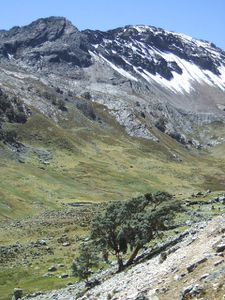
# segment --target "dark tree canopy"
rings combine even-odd
[[[108,205],[104,214],[95,218],[92,224],[91,231],[91,238],[94,242],[102,251],[105,250],[112,252],[117,258],[119,269],[120,270],[131,264],[137,255],[139,250],[147,243],[156,237],[156,235],[167,229],[169,223],[173,220],[175,213],[179,207],[170,194],[163,192],[159,192],[154,194],[146,194],[142,196],[125,201],[117,201],[113,202]],[[123,254],[126,254],[129,249],[130,256],[125,265],[123,261]]]

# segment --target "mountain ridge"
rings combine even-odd
[[[203,125],[218,121],[223,123],[225,103],[224,91],[225,87],[225,52],[211,43],[194,39],[182,34],[177,34],[151,26],[133,26],[129,25],[104,32],[100,31],[88,30],[79,31],[71,22],[62,17],[51,17],[37,20],[24,27],[15,27],[1,34],[0,50],[1,62],[6,65],[18,68],[38,77],[49,85],[59,86],[61,90],[69,91],[69,86],[77,96],[88,92],[91,100],[106,106],[109,111],[131,136],[136,136],[157,141],[159,139],[147,128],[154,126],[172,137],[176,137],[179,142],[192,145],[196,144],[213,144],[219,141],[204,141],[194,133],[194,129],[197,125],[195,119]],[[120,116],[120,111],[124,111],[123,117]],[[155,126],[162,122],[164,126]],[[193,142],[191,137],[192,133],[194,135]],[[139,102],[139,106],[134,105]]]

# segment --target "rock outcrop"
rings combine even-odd
[[[2,58],[19,60],[28,66],[34,69],[44,69],[46,72],[50,65],[53,66],[63,63],[70,64],[74,67],[88,67],[91,63],[91,57],[87,49],[87,44],[86,37],[70,22],[64,18],[60,17],[49,17],[51,18],[41,19],[35,21],[29,25],[21,28],[19,27],[14,27],[9,31],[1,33],[0,38],[1,38],[0,45],[0,54]]]

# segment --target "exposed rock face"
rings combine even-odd
[[[0,91],[0,123],[5,121],[19,123],[25,123],[29,114],[29,111],[25,105],[17,98],[16,97],[12,98],[8,97],[8,95],[2,92],[1,88]]]
[[[65,18],[59,17],[52,17],[45,19],[40,19],[27,26],[21,28],[19,27],[15,27],[8,31],[0,34],[1,41],[0,42],[0,55],[5,58],[19,60],[31,67],[35,69],[46,69],[51,65],[62,63],[67,63],[73,66],[86,67],[91,64],[91,57],[87,50],[87,44],[85,36]]]
[[[207,41],[197,40],[185,35],[166,31],[159,28],[148,26],[127,26],[105,32],[101,31],[88,30],[80,31],[64,18],[60,17],[52,17],[44,19],[40,19],[25,27],[15,27],[8,31],[0,30],[0,66],[3,72],[0,76],[0,85],[7,90],[10,82],[10,92],[21,95],[24,100],[43,113],[57,120],[48,102],[64,104],[58,106],[61,111],[68,111],[63,101],[68,99],[64,94],[71,94],[85,99],[86,103],[97,102],[107,107],[108,111],[125,129],[129,135],[158,142],[161,133],[168,135],[180,143],[192,147],[211,146],[224,141],[224,137],[212,135],[208,129],[198,132],[198,127],[218,122],[224,127],[225,105],[225,52]],[[90,119],[99,121],[89,104],[85,106],[78,101],[75,105]],[[47,92],[37,94],[33,89],[27,89],[27,85],[35,80],[41,82]],[[57,94],[52,94],[52,88],[58,90]]]
[[[138,70],[134,71],[137,67],[142,73],[147,71],[154,75],[159,75],[168,80],[172,79],[175,74],[183,74],[183,69],[176,61],[176,57],[192,63],[204,70],[210,71],[216,75],[221,75],[220,67],[223,66],[223,61],[225,58],[225,53],[213,44],[205,41],[196,40],[181,34],[177,34],[163,30],[163,29],[150,26],[127,26],[104,32],[100,31],[88,30],[81,32],[69,21],[62,17],[50,17],[36,20],[28,26],[20,27],[14,27],[8,31],[0,31],[0,53],[2,57],[10,59],[10,58],[19,59],[34,67],[42,67],[49,63],[70,63],[74,66],[87,67],[91,65],[91,57],[88,51],[94,51],[97,55],[101,55],[115,65],[125,70],[138,73]],[[169,52],[171,58],[168,60],[166,56]]]

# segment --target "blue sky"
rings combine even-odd
[[[184,33],[194,37],[209,40],[225,50],[225,0],[129,0],[41,0],[9,0],[5,1],[1,1],[0,20],[0,29],[8,29],[16,25],[20,26],[28,24],[37,18],[51,16],[63,16],[71,20],[74,25],[80,29],[85,29],[87,28],[105,30],[129,24],[140,24],[151,25],[178,32]]]

